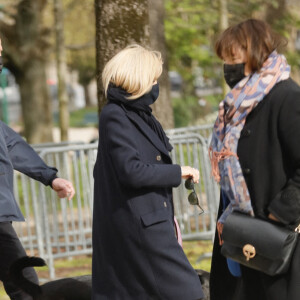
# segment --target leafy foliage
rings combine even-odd
[[[68,63],[71,69],[79,71],[79,82],[83,85],[87,85],[95,76],[95,28],[94,23],[95,25],[94,0],[88,0],[82,1],[74,0],[65,0],[65,36],[67,48]]]
[[[182,1],[176,0],[166,0],[166,10],[165,31],[167,43],[169,59],[170,69],[177,70],[182,76],[186,82],[194,80],[193,69],[200,64],[204,67],[213,65],[215,62],[214,55],[212,49],[212,41],[218,25],[218,15],[215,8],[211,5],[211,1],[207,0],[200,0],[196,1],[192,0],[186,0]]]
[[[195,91],[195,79],[197,75],[197,69],[201,68],[204,80],[204,84],[211,82],[216,86],[220,86],[223,75],[222,68],[222,62],[218,59],[214,53],[214,42],[219,32],[220,9],[219,4],[220,0],[165,0],[166,11],[165,28],[170,70],[179,72],[183,80],[182,98],[173,100],[176,126],[187,125],[185,120],[189,118],[193,118],[193,113],[185,111],[188,109],[194,112],[199,112],[199,107]],[[293,45],[295,41],[294,31],[300,30],[299,16],[300,6],[296,1],[274,0],[232,0],[227,2],[228,20],[229,25],[237,23],[249,18],[257,18],[266,20],[272,27],[276,31],[287,38],[291,45],[286,49],[285,53],[292,68],[294,74],[299,73],[300,59],[300,53],[294,49]],[[211,108],[214,109],[216,104],[210,102],[217,98],[222,99],[220,95],[215,95],[211,97],[205,97],[206,101],[211,103]],[[194,119],[189,119],[192,123],[197,121]]]

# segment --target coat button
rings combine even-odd
[[[251,132],[250,128],[249,130],[248,128],[245,133],[246,136],[250,136]]]
[[[248,168],[244,168],[243,171],[243,172],[245,175],[249,175],[251,172],[252,171]]]
[[[165,201],[164,203],[164,207],[167,207],[167,203]]]
[[[249,129],[243,129],[241,133],[241,136],[246,137],[250,136],[251,132],[251,130]]]
[[[161,156],[159,155],[157,155],[156,158],[157,161],[161,161]]]

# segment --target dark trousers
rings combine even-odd
[[[3,283],[5,290],[9,297],[13,300],[33,300],[29,295],[22,291],[9,280],[8,275],[8,271],[11,264],[16,260],[21,257],[26,256],[26,253],[15,231],[12,226],[11,222],[0,222],[0,279]],[[36,273],[33,268],[25,268],[23,272],[24,276],[31,281],[38,284],[38,278]]]

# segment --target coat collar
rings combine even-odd
[[[124,108],[126,114],[131,121],[135,123],[138,127],[144,134],[155,147],[160,151],[169,157],[169,153],[166,148],[165,146],[159,138],[151,128],[145,123],[143,119],[134,112],[132,111],[126,110],[126,108]]]

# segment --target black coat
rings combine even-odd
[[[99,128],[99,145],[97,159],[94,170],[95,187],[94,192],[93,231],[92,295],[94,300],[114,300],[179,299],[194,300],[203,297],[200,283],[196,273],[189,263],[175,236],[173,218],[172,187],[178,186],[181,182],[181,170],[179,165],[173,165],[169,154],[164,145],[153,131],[135,112],[127,110],[114,103],[108,103],[101,112]]]
[[[296,227],[300,222],[300,87],[293,81],[289,79],[275,85],[268,95],[257,106],[248,116],[238,144],[238,156],[249,191],[255,215],[266,218],[270,212],[278,218],[282,223]],[[230,274],[227,267],[225,258],[221,256],[217,237],[216,236],[213,252],[211,275],[211,300],[246,300],[250,299],[261,300],[300,300],[300,246],[299,239],[289,271],[284,275],[272,277],[242,266],[242,276],[239,280]],[[222,207],[220,207],[219,215],[221,213]]]

